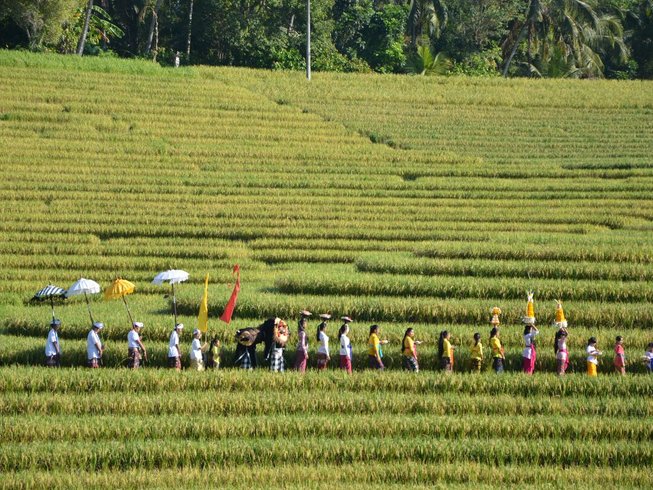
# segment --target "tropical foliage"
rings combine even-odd
[[[441,53],[451,61],[446,73],[490,76],[498,74],[558,78],[627,78],[652,76],[653,9],[649,0],[394,0],[313,0],[312,5],[313,68],[322,71],[376,71],[382,73],[415,73],[415,62],[424,55],[424,38],[432,53]],[[87,55],[109,50],[126,57],[142,56],[172,65],[179,54],[184,64],[234,65],[267,68],[303,70],[305,65],[306,2],[297,0],[234,2],[211,0],[200,2],[173,0],[102,0],[93,5],[90,29],[96,33],[86,44]],[[81,35],[87,3],[80,0],[11,0],[0,7],[0,46],[45,49],[70,52],[76,35]]]

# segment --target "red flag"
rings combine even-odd
[[[240,289],[240,268],[238,264],[236,264],[233,269],[233,274],[236,280],[234,288],[230,298],[220,319],[224,322],[228,324],[231,322],[232,315],[236,305],[237,299]]]

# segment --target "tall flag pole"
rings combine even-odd
[[[220,319],[224,322],[228,324],[231,322],[232,315],[235,308],[238,296],[240,289],[240,268],[238,264],[236,264],[233,269],[232,273],[236,280],[231,296]]]

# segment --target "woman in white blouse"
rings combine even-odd
[[[340,328],[339,332],[340,352],[339,350],[340,358],[340,368],[347,371],[350,375],[352,372],[352,351],[350,339],[348,337],[349,330],[349,326],[345,322]]]
[[[329,338],[326,334],[326,328],[327,324],[324,320],[318,327],[317,334],[316,336],[318,341],[317,360],[317,364],[318,370],[325,370],[327,366],[330,359],[329,346]]]

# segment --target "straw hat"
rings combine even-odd
[[[352,322],[353,321],[350,317],[346,316],[342,316],[341,319],[343,322],[348,323]]]

